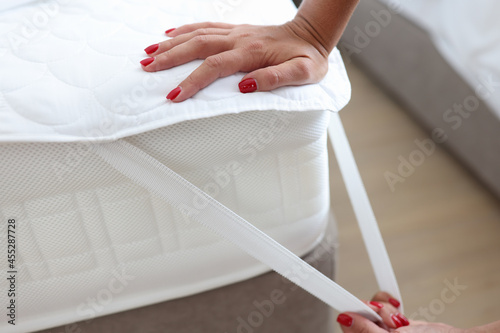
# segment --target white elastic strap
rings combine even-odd
[[[352,152],[338,113],[332,112],[328,131],[330,140],[332,144],[338,164],[346,186],[362,235],[375,275],[380,290],[388,292],[394,297],[401,300],[401,296],[395,275],[387,252],[371,206]],[[403,312],[403,306],[401,301],[400,311]]]
[[[381,321],[381,317],[354,296],[264,233],[176,173],[139,149],[123,141],[118,141],[95,146],[96,153],[118,171],[149,191],[157,195],[178,209],[224,238],[230,241],[255,258],[340,312],[350,311],[359,313],[374,321]]]

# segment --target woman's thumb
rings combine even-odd
[[[242,93],[248,93],[258,91],[270,91],[283,86],[299,85],[318,82],[322,76],[320,73],[315,73],[313,69],[313,64],[311,60],[304,58],[295,58],[278,65],[271,66],[256,70],[244,76],[242,80],[239,84],[239,88]]]

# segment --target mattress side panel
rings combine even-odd
[[[0,215],[2,219],[15,218],[18,224],[19,305],[19,314],[23,319],[21,330],[35,330],[82,320],[90,320],[94,317],[193,294],[253,277],[269,270],[231,244],[190,220],[157,197],[127,179],[94,155],[91,145],[75,143],[0,144],[0,154],[9,162],[1,164]],[[150,132],[127,138],[129,142],[171,168],[264,231],[298,255],[302,255],[315,246],[324,233],[329,216],[328,168],[326,130],[329,118],[328,111],[300,112],[271,112],[248,112],[184,122]]]

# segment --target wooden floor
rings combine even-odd
[[[428,138],[427,134],[400,106],[396,104],[354,65],[347,66],[353,89],[352,102],[340,113],[375,212],[399,282],[405,306],[406,316],[421,320],[432,319],[465,328],[500,319],[500,202],[495,198],[448,152],[439,147],[403,182],[398,182],[392,192],[384,176],[387,171],[397,174],[400,156],[407,159],[417,147],[413,140]],[[370,298],[377,288],[350,204],[334,158],[329,163],[331,171],[332,204],[338,224],[340,237],[339,261],[337,281],[360,298]],[[452,285],[456,282],[467,289],[450,290],[446,281]]]

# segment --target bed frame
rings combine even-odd
[[[500,121],[490,108],[480,99],[476,98],[476,93],[447,62],[436,49],[428,33],[378,0],[363,0],[359,4],[338,46],[343,54],[345,62],[353,61],[359,65],[417,120],[428,131],[430,139],[439,132],[444,135],[442,144],[485,185],[500,199]],[[378,18],[385,26],[378,22],[374,14],[386,9],[391,15],[388,25],[383,19]],[[455,104],[464,108],[459,112],[453,110]],[[373,29],[366,35],[366,28]]]

